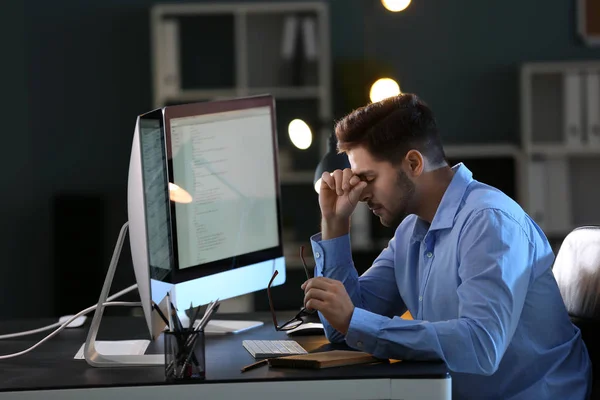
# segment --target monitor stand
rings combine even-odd
[[[129,224],[126,221],[121,230],[111,260],[91,324],[84,346],[83,354],[86,361],[90,366],[97,367],[120,367],[143,366],[153,366],[164,365],[165,359],[164,354],[103,354],[96,347],[96,339],[105,307],[105,303],[109,300],[108,296],[120,255],[123,244]]]
[[[164,365],[165,359],[164,354],[104,354],[100,352],[96,346],[96,340],[104,310],[109,299],[108,295],[114,276],[129,223],[126,221],[121,230],[111,260],[105,279],[98,303],[87,336],[83,351],[84,358],[89,365],[95,367],[120,367],[143,366],[153,366]],[[216,320],[210,320],[205,329],[205,333],[209,335],[218,335],[239,333],[257,327],[261,326],[265,323],[258,321]],[[183,326],[189,326],[189,319],[185,314],[180,312],[178,316],[180,317]]]

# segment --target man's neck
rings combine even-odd
[[[438,209],[445,192],[450,184],[454,175],[454,172],[450,166],[445,166],[427,173],[427,178],[423,183],[421,194],[421,201],[419,201],[417,212],[418,217],[431,224]]]

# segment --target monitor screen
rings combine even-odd
[[[144,269],[149,279],[152,300],[159,303],[169,290],[181,306],[202,305],[218,298],[222,300],[265,289],[275,270],[280,272],[273,285],[279,285],[285,282],[277,159],[277,141],[273,99],[270,95],[237,99],[169,106],[141,115],[138,120],[136,137],[132,151],[129,182],[129,212],[132,252],[138,285],[145,286]]]
[[[171,182],[189,194],[186,201],[173,202],[174,210],[174,226],[176,230],[177,264],[179,270],[197,267],[206,269],[210,266],[235,267],[235,262],[239,257],[270,249],[275,249],[279,244],[277,198],[272,131],[271,109],[268,105],[254,108],[182,117],[169,118],[170,140]]]

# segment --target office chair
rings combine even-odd
[[[558,251],[553,267],[553,272],[572,322],[579,328],[591,359],[593,374],[593,384],[592,399],[600,398],[600,344],[597,340],[600,336],[600,226],[585,226],[574,229],[566,236]]]

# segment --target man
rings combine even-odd
[[[590,389],[590,361],[579,331],[570,321],[552,273],[553,253],[543,232],[515,202],[498,190],[475,180],[465,165],[448,166],[431,110],[413,94],[403,94],[356,110],[338,123],[336,129],[339,150],[347,153],[352,168],[323,174],[319,197],[322,219],[322,231],[311,239],[316,264],[314,277],[303,284],[306,308],[318,310],[329,341],[340,342],[382,358],[407,359],[443,359],[451,371],[454,398],[505,399],[585,399]],[[385,226],[397,227],[393,238],[367,271],[359,278],[352,262],[349,236],[350,218],[359,200],[365,202]],[[408,309],[415,320],[399,318]]]

